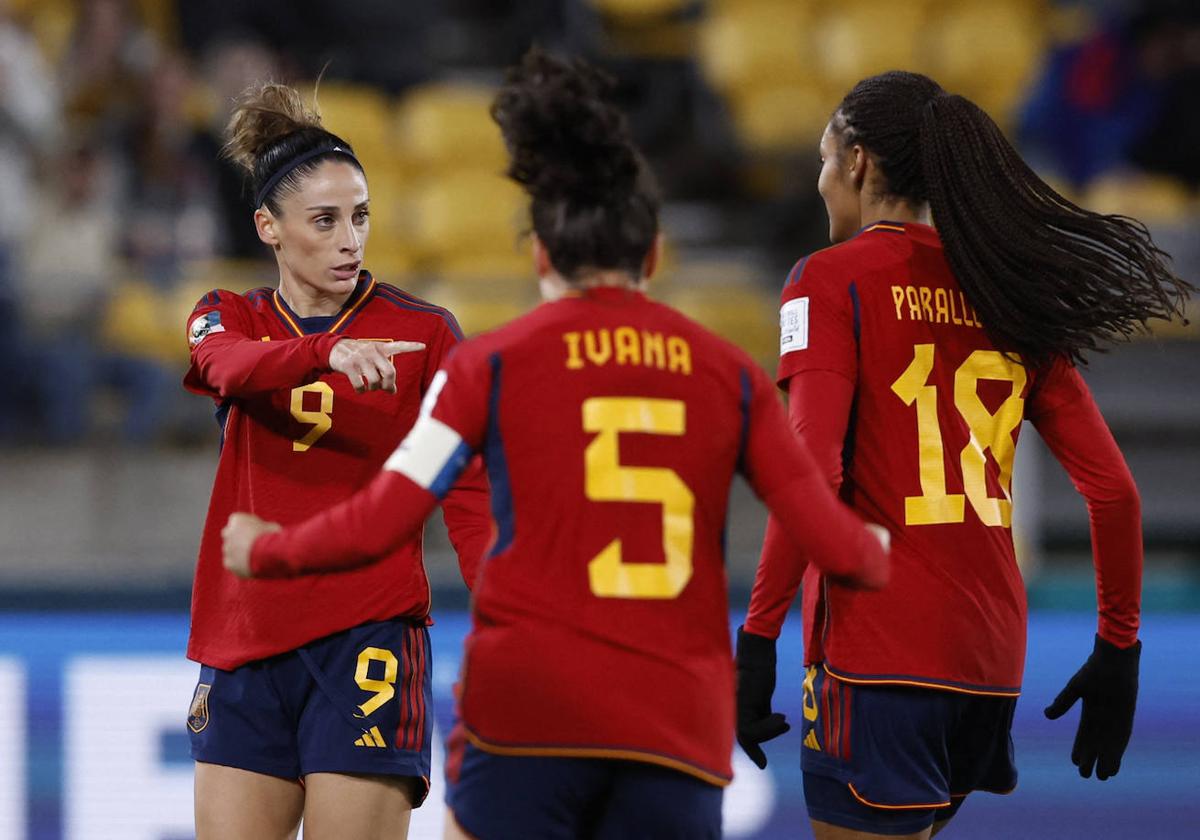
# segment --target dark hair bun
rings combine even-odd
[[[247,88],[239,97],[226,131],[227,141],[224,149],[226,156],[247,172],[253,174],[257,163],[265,151],[284,137],[304,129],[321,129],[321,118],[314,108],[309,107],[295,88],[274,82],[266,82]]]
[[[617,83],[607,74],[579,60],[557,58],[535,47],[507,72],[505,82],[492,104],[491,114],[501,130],[511,158],[507,175],[525,188],[535,200],[603,205],[626,199],[634,190],[642,167],[625,118],[611,101]]]

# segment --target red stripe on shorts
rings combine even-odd
[[[399,675],[400,705],[400,713],[396,743],[396,747],[403,750],[412,749],[408,746],[411,739],[409,723],[411,719],[412,706],[410,688],[411,676],[413,672],[413,659],[410,647],[410,629],[406,627],[401,640],[401,656],[403,672]]]
[[[844,722],[842,734],[842,743],[840,751],[840,755],[843,760],[849,761],[851,757],[851,744],[850,735],[852,710],[851,695],[853,688],[849,683],[842,686],[844,695],[843,706],[843,712],[842,719]]]
[[[423,740],[426,715],[424,684],[427,656],[424,631],[414,627],[413,634],[418,654],[417,658],[418,662],[417,668],[414,674],[414,689],[417,713],[415,717],[415,723],[413,736],[414,740],[413,749],[418,751],[423,745]]]
[[[823,743],[826,750],[830,749],[832,734],[830,692],[830,685],[831,679],[825,674],[821,687],[822,705],[823,729],[824,734]]]

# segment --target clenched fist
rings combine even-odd
[[[250,564],[251,550],[258,537],[266,533],[282,530],[282,526],[278,523],[268,522],[248,513],[233,513],[222,531],[223,547],[223,564],[226,569],[243,578],[252,578]]]

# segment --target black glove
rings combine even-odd
[[[1093,653],[1044,712],[1048,719],[1057,719],[1082,698],[1082,712],[1071,756],[1082,777],[1089,778],[1095,765],[1098,780],[1104,780],[1117,774],[1122,756],[1131,737],[1138,687],[1138,673],[1141,641],[1123,650],[1097,636]]]
[[[737,682],[737,741],[748,757],[761,769],[766,769],[767,758],[759,745],[789,731],[790,727],[782,713],[771,713],[771,701],[776,681],[776,645],[775,640],[747,632],[739,626],[736,648]]]

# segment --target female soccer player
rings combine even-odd
[[[254,516],[233,516],[225,532],[227,567],[269,579],[312,571],[348,568],[409,538],[474,451],[485,453],[498,535],[478,580],[461,684],[461,725],[450,741],[450,838],[718,838],[722,789],[731,778],[734,690],[722,543],[730,481],[738,469],[831,578],[865,588],[883,584],[887,570],[884,546],[828,490],[802,446],[793,439],[768,379],[745,354],[641,292],[658,259],[658,198],[622,115],[609,101],[612,81],[592,68],[532,51],[510,73],[491,110],[512,155],[508,172],[531,196],[534,262],[547,303],[502,329],[461,345],[435,380],[416,426],[366,492],[280,534]]]
[[[1100,604],[1094,653],[1045,713],[1055,719],[1082,697],[1083,713],[1072,757],[1083,777],[1115,775],[1130,734],[1136,694],[1142,553],[1139,497],[1127,467],[1074,364],[1108,338],[1126,336],[1152,317],[1171,317],[1187,291],[1140,223],[1086,212],[1037,179],[980,108],[920,75],[895,72],[863,80],[840,103],[822,137],[819,192],[827,205],[833,246],[798,262],[783,291],[780,385],[789,392],[792,426],[809,442],[827,479],[861,515],[891,532],[895,566],[891,586],[873,593],[849,592],[811,565],[803,574],[805,660],[803,770],[809,811],[818,839],[901,835],[922,839],[951,817],[971,790],[1007,791],[1015,785],[1010,728],[1024,663],[1027,606],[1011,538],[1011,471],[1021,421],[1030,419],[1088,502]],[[739,635],[739,738],[762,767],[760,743],[787,727],[770,709],[775,639],[802,578],[777,522],[771,521],[746,623]]]
[[[292,88],[269,83],[246,93],[230,122],[227,152],[250,173],[258,235],[275,252],[280,284],[239,295],[219,289],[203,297],[188,321],[192,360],[185,387],[216,400],[223,442],[195,577],[188,657],[203,664],[188,720],[196,766],[196,817],[198,838],[293,838],[302,816],[307,838],[405,837],[411,809],[427,794],[430,759],[428,585],[422,569],[420,531],[393,545],[380,564],[302,580],[244,581],[221,568],[220,530],[233,510],[251,510],[283,523],[299,521],[350,495],[373,476],[413,422],[434,374],[461,334],[450,313],[377,281],[361,267],[369,220],[367,180],[349,144],[325,130]],[[491,532],[484,479],[480,465],[446,498],[445,515],[468,585]]]

